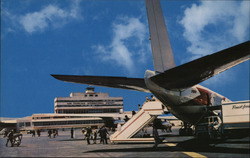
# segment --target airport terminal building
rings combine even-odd
[[[87,87],[85,93],[72,93],[71,92],[70,97],[56,97],[54,101],[55,107],[55,113],[60,114],[77,114],[96,113],[123,113],[123,97],[109,97],[109,94],[100,92],[98,93],[95,92],[93,87]]]
[[[69,97],[55,97],[54,102],[55,113],[38,114],[34,114],[30,117],[27,117],[17,120],[17,129],[22,130],[50,129],[61,128],[71,128],[94,127],[92,126],[99,128],[105,124],[113,122],[117,120],[122,120],[126,115],[131,117],[131,112],[123,112],[123,97],[110,97],[108,93],[95,92],[93,87],[87,87],[85,93],[79,92],[71,93]]]

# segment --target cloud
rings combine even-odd
[[[178,22],[184,27],[184,31],[183,35],[186,40],[190,42],[190,46],[186,49],[191,55],[191,59],[197,58],[233,45],[242,42],[248,38],[249,38],[249,30],[250,8],[250,1],[243,1],[239,2],[233,1],[201,1],[199,5],[194,4],[189,8],[185,9],[183,18]]]
[[[78,19],[83,17],[80,16],[79,1],[74,1],[69,9],[62,9],[55,5],[51,5],[51,4],[45,7],[39,11],[25,14],[25,15],[19,17],[18,20],[20,24],[24,29],[27,32],[31,34],[31,33],[38,32],[42,32],[49,27],[57,28],[63,26],[73,19]]]
[[[250,3],[249,1],[201,1],[198,5],[194,4],[190,7],[185,9],[183,18],[178,22],[183,26],[184,30],[183,36],[190,44],[187,49],[187,51],[190,56],[188,60],[192,60],[208,54],[210,54],[229,47],[238,44],[247,40],[249,40],[249,35]],[[202,83],[208,85],[212,85],[216,83],[225,83],[225,80],[230,81],[234,80],[233,76],[238,72],[235,71],[227,71]]]
[[[92,46],[95,50],[101,57],[103,61],[108,61],[112,60],[113,61],[118,65],[125,68],[125,69],[129,71],[129,73],[133,73],[135,70],[136,63],[134,62],[138,62],[142,63],[145,62],[145,55],[148,51],[144,50],[148,48],[144,43],[146,43],[145,41],[147,33],[147,29],[145,24],[141,22],[139,18],[129,17],[120,17],[112,24],[112,28],[113,36],[110,44],[106,46],[102,45],[98,45]]]
[[[14,14],[13,16],[8,9],[4,7],[2,7],[1,14],[2,27],[1,34],[1,39],[3,39],[8,33],[12,33],[16,31],[15,30],[12,26],[16,25],[15,24],[15,22],[17,18]],[[4,25],[6,26],[3,26]]]

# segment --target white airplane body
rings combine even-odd
[[[147,71],[145,77],[146,84],[147,86],[154,95],[166,106],[170,113],[174,115],[178,118],[186,122],[193,124],[195,124],[199,119],[206,111],[206,106],[210,106],[221,105],[222,101],[222,100],[226,102],[231,102],[230,100],[219,94],[211,90],[200,85],[196,85],[190,88],[188,88],[182,91],[178,91],[168,90],[161,87],[151,81],[150,80],[150,76],[155,72],[149,71]],[[209,100],[208,102],[208,98],[209,96]]]
[[[51,75],[55,78],[63,81],[77,83],[101,86],[107,87],[127,89],[146,92],[150,92],[156,96],[168,109],[175,116],[185,122],[192,124],[196,124],[199,119],[206,113],[206,107],[209,106],[221,105],[222,100],[226,102],[232,102],[223,96],[197,84],[249,59],[250,55],[249,47],[250,41],[245,42],[241,44],[195,60],[185,64],[176,67],[172,51],[159,0],[145,0],[147,9],[151,40],[151,44],[155,71],[146,70],[144,78],[109,77],[101,76],[85,76],[63,75]]]

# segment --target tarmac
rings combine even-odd
[[[48,138],[46,132],[42,132],[40,137],[34,136],[33,138],[31,134],[23,134],[22,142],[19,147],[15,146],[13,147],[7,146],[9,147],[5,147],[6,139],[1,136],[0,141],[0,157],[229,157],[250,158],[250,147],[249,143],[250,139],[249,137],[241,139],[231,139],[221,142],[204,142],[199,141],[192,136],[177,136],[179,126],[172,129],[173,133],[160,133],[165,137],[163,143],[158,145],[158,148],[154,149],[153,147],[154,143],[147,143],[119,144],[100,144],[100,139],[97,140],[97,144],[93,144],[92,139],[90,145],[88,145],[86,140],[83,139],[83,135],[80,129],[75,130],[75,138],[70,138],[70,130],[64,131],[59,131],[59,136],[56,136],[56,138]]]

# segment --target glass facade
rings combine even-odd
[[[33,122],[33,125],[36,126],[49,126],[64,125],[71,125],[86,124],[101,124],[105,122],[102,120],[73,120],[71,121],[51,121],[37,122]]]
[[[74,114],[89,113],[118,113],[120,112],[120,108],[118,109],[62,109],[57,111],[57,113],[64,114]]]

